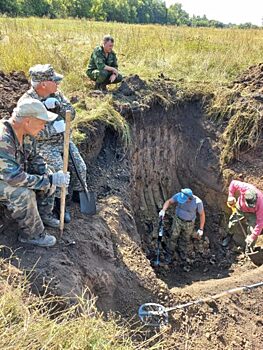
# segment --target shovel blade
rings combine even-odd
[[[80,209],[81,213],[89,215],[93,215],[96,214],[96,202],[95,193],[90,191],[82,191],[79,193],[80,203]]]
[[[253,263],[257,266],[261,266],[263,263],[263,249],[262,251],[261,247],[255,247],[253,252],[249,253],[247,253],[247,255]]]

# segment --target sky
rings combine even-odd
[[[263,0],[166,0],[166,4],[169,6],[175,3],[181,3],[184,10],[192,16],[193,14],[201,16],[206,15],[208,19],[213,19],[221,21],[225,23],[230,23],[238,24],[248,22],[258,25],[262,25],[263,11]]]

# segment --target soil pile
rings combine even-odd
[[[18,100],[24,92],[28,91],[29,85],[28,80],[23,72],[13,72],[9,74],[6,74],[0,71],[0,118],[9,117],[15,107]]]

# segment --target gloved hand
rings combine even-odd
[[[197,234],[200,239],[203,235],[203,230],[202,229],[198,229]]]
[[[245,240],[246,243],[249,248],[254,241],[253,237],[251,236],[253,235],[248,235]]]
[[[53,109],[57,107],[60,103],[56,98],[52,97],[49,97],[51,98],[47,98],[44,102],[44,106],[45,105],[47,109]]]
[[[59,187],[65,186],[67,187],[69,186],[70,178],[70,173],[68,172],[64,174],[62,170],[61,170],[53,174],[52,175],[52,185]]]
[[[159,213],[159,217],[162,218],[164,218],[165,214],[165,210],[163,208]]]
[[[63,120],[58,120],[60,121],[55,121],[53,124],[54,129],[55,127],[56,133],[61,133],[65,132],[65,121]]]
[[[231,205],[229,206],[234,206],[236,203],[236,198],[231,196],[229,196],[227,200],[227,204]]]

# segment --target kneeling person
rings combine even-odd
[[[34,138],[44,127],[47,122],[57,119],[57,114],[48,112],[40,101],[33,99],[25,99],[15,108],[11,117],[7,120],[0,121],[0,200],[11,212],[11,217],[17,222],[20,229],[20,233],[18,238],[21,242],[46,247],[53,246],[56,242],[56,238],[46,233],[44,229],[45,219],[49,225],[51,220],[48,220],[52,214],[54,200],[53,195],[56,186],[67,186],[70,178],[69,174],[65,174],[61,171],[56,173],[48,173],[44,170],[42,175],[28,172],[35,167],[35,160],[40,163],[41,157],[36,151]],[[42,164],[46,165],[43,159]]]
[[[223,240],[223,246],[227,246],[234,234],[236,229],[239,230],[238,220],[239,221],[245,222],[247,229],[247,237],[245,238],[245,242],[247,246],[253,245],[262,231],[263,227],[263,193],[253,185],[251,184],[236,180],[232,180],[229,186],[229,191],[227,203],[230,207],[234,206],[237,212],[230,215],[228,229],[229,227],[229,233],[227,237]],[[238,194],[238,199],[235,198]]]
[[[114,43],[114,39],[110,35],[106,35],[103,39],[102,45],[95,48],[91,56],[88,67],[86,73],[88,77],[92,80],[96,82],[95,88],[106,92],[106,85],[113,84],[121,82],[123,78],[121,74],[119,73],[118,69],[118,65],[116,53],[113,50]]]
[[[171,261],[174,259],[175,251],[178,247],[179,254],[182,260],[187,262],[191,262],[193,254],[194,247],[193,246],[193,238],[197,239],[202,237],[205,223],[205,213],[203,203],[201,199],[194,195],[191,189],[186,188],[181,190],[181,192],[177,193],[171,198],[167,200],[164,204],[162,209],[159,214],[160,217],[164,217],[167,209],[172,205],[176,205],[176,215],[173,222],[172,232],[168,246],[169,251],[170,255],[169,260]],[[197,211],[200,216],[200,227],[196,233],[195,231],[195,225],[196,215]],[[180,245],[177,244],[180,238]]]

